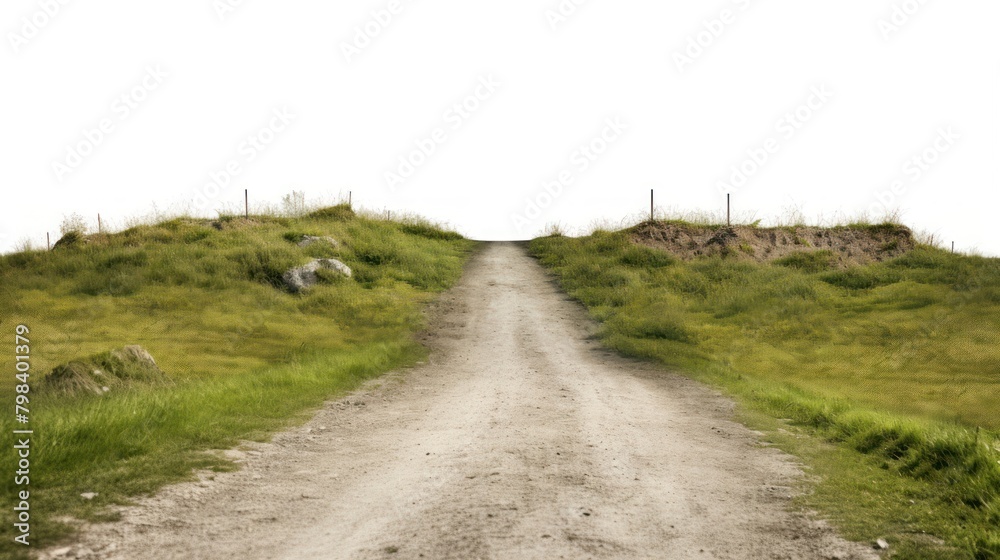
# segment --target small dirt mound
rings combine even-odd
[[[915,245],[912,233],[908,228],[894,224],[844,226],[827,228],[799,226],[795,227],[763,228],[749,226],[717,227],[665,222],[644,222],[630,230],[632,242],[668,251],[682,259],[688,260],[704,256],[720,256],[767,262],[783,259],[795,261],[797,257],[819,252],[829,256],[830,267],[842,268],[882,261],[899,256],[913,249]]]
[[[58,366],[43,378],[40,388],[45,391],[59,392],[71,394],[102,394],[129,386],[163,384],[169,381],[166,375],[158,366],[150,353],[140,346],[134,345],[99,354],[83,360],[72,361]]]

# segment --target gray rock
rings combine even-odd
[[[283,280],[291,292],[298,293],[307,290],[318,282],[316,271],[322,269],[333,270],[349,278],[353,275],[350,268],[339,260],[333,259],[317,259],[303,266],[294,268],[286,272],[283,276]]]
[[[98,496],[99,494],[91,492],[87,492],[80,495],[83,499],[87,500],[91,500]]]
[[[297,245],[300,247],[307,247],[319,242],[324,242],[329,244],[334,247],[338,247],[339,243],[331,237],[319,237],[306,235]]]
[[[889,546],[888,542],[884,539],[879,538],[881,539],[877,539],[875,544],[875,548],[881,550],[886,550],[890,547]]]

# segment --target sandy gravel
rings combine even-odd
[[[752,432],[731,420],[732,403],[693,381],[609,354],[590,338],[594,329],[579,306],[567,300],[519,244],[487,244],[471,262],[461,283],[439,300],[426,342],[434,349],[428,364],[386,376],[345,399],[327,403],[307,425],[275,436],[273,442],[230,452],[242,466],[238,472],[203,476],[201,481],[173,486],[125,511],[122,522],[87,527],[79,544],[59,552],[65,558],[166,559],[486,559],[627,558],[672,559],[781,559],[878,558],[867,546],[845,542],[822,523],[789,509],[790,487],[801,473],[788,456],[760,444]]]

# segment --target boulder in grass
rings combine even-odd
[[[296,244],[302,248],[308,247],[317,243],[325,243],[330,245],[335,248],[339,246],[339,243],[331,237],[321,237],[306,235]]]
[[[336,259],[317,259],[305,265],[291,269],[283,275],[283,281],[291,292],[295,293],[299,293],[307,290],[319,282],[319,278],[316,272],[321,269],[334,271],[348,278],[352,277],[352,271],[347,265]]]

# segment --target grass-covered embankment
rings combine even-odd
[[[745,405],[747,419],[771,432],[772,439],[804,459],[822,481],[802,501],[836,520],[849,537],[870,541],[886,537],[896,558],[994,558],[1000,555],[1000,350],[1000,260],[961,256],[924,245],[880,263],[840,269],[831,251],[808,248],[769,263],[740,257],[739,252],[681,260],[668,253],[633,242],[634,231],[598,232],[585,238],[549,237],[533,240],[530,250],[557,275],[564,289],[602,323],[601,337],[607,345],[629,355],[653,359],[725,389]]]
[[[472,243],[453,233],[416,221],[393,222],[360,217],[343,205],[296,218],[267,216],[227,217],[214,221],[181,218],[111,234],[85,236],[48,251],[23,252],[0,257],[0,327],[11,340],[2,361],[8,374],[0,382],[11,413],[0,417],[0,429],[10,434],[14,426],[13,338],[16,324],[30,327],[31,361],[30,426],[33,430],[30,480],[32,548],[51,545],[71,530],[58,519],[67,515],[96,521],[108,517],[108,507],[189,476],[193,468],[232,469],[232,465],[209,450],[232,447],[242,440],[264,440],[270,433],[298,421],[327,398],[387,370],[416,361],[424,354],[411,335],[423,326],[422,305],[458,279]],[[127,384],[103,394],[48,390],[41,378],[56,366],[135,343],[149,350],[170,383]],[[320,284],[304,294],[291,294],[280,281],[284,271],[315,258],[338,258],[353,269],[353,279],[325,273]],[[25,547],[13,543],[14,458],[8,446],[4,483],[0,556],[23,555]],[[339,242],[297,246],[303,235],[328,236]],[[79,496],[87,491],[99,494],[90,502]]]

